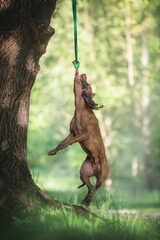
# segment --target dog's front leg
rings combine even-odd
[[[77,142],[81,142],[86,140],[90,137],[89,136],[87,132],[80,134],[76,136],[70,135],[56,147],[58,148],[56,149],[61,150],[69,146],[70,145],[71,145]]]
[[[49,152],[48,155],[55,155],[58,151],[63,149],[64,148],[65,148],[69,145],[68,142],[69,141],[74,137],[73,133],[70,133],[64,140],[57,145],[57,147]]]
[[[90,137],[89,136],[88,132],[86,132],[81,134],[80,134],[76,136],[72,136],[74,135],[70,133],[67,138],[60,143],[57,147],[48,153],[48,155],[55,155],[58,151],[63,149],[69,146],[70,145],[74,144],[72,143],[81,142],[86,140]]]
[[[70,138],[70,143],[68,144],[72,145],[73,143],[85,141],[85,140],[89,139],[89,134],[86,130],[86,132],[84,132],[76,136],[71,139]]]

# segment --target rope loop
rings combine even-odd
[[[76,60],[75,60],[72,62],[75,68],[79,68],[80,66],[80,62],[78,60],[76,64]]]

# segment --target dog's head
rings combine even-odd
[[[98,104],[97,104],[91,99],[94,98],[96,94],[94,93],[93,92],[91,86],[87,81],[87,77],[86,74],[81,74],[80,76],[80,80],[82,85],[83,92],[82,90],[82,96],[84,99],[86,106],[91,109],[98,110],[98,109],[104,107],[102,106],[98,106]]]
[[[96,94],[97,93],[93,93],[91,86],[87,81],[87,77],[86,74],[81,74],[80,76],[80,80],[82,84],[82,89],[84,89],[90,92],[92,98],[94,98]]]

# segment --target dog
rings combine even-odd
[[[94,196],[95,192],[103,183],[107,177],[109,172],[107,164],[107,158],[105,153],[105,149],[100,130],[99,126],[98,121],[93,111],[93,110],[97,110],[104,106],[98,106],[93,100],[95,95],[92,91],[91,85],[87,82],[87,78],[86,74],[81,74],[80,77],[77,70],[74,80],[75,109],[74,117],[71,121],[70,126],[70,133],[63,141],[59,143],[57,147],[48,153],[48,155],[55,155],[58,151],[63,149],[79,141],[79,143],[87,155],[87,156],[82,165],[80,171],[80,179],[84,183],[77,188],[80,188],[86,185],[88,189],[88,192],[85,198],[83,199],[82,204],[89,206]],[[95,187],[91,184],[90,179],[93,175],[97,179]]]

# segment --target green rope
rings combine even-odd
[[[72,7],[73,13],[74,27],[74,40],[75,54],[75,61],[73,63],[76,69],[77,68],[80,66],[80,65],[78,61],[78,52],[77,37],[77,19],[76,4],[76,0],[72,0]]]

